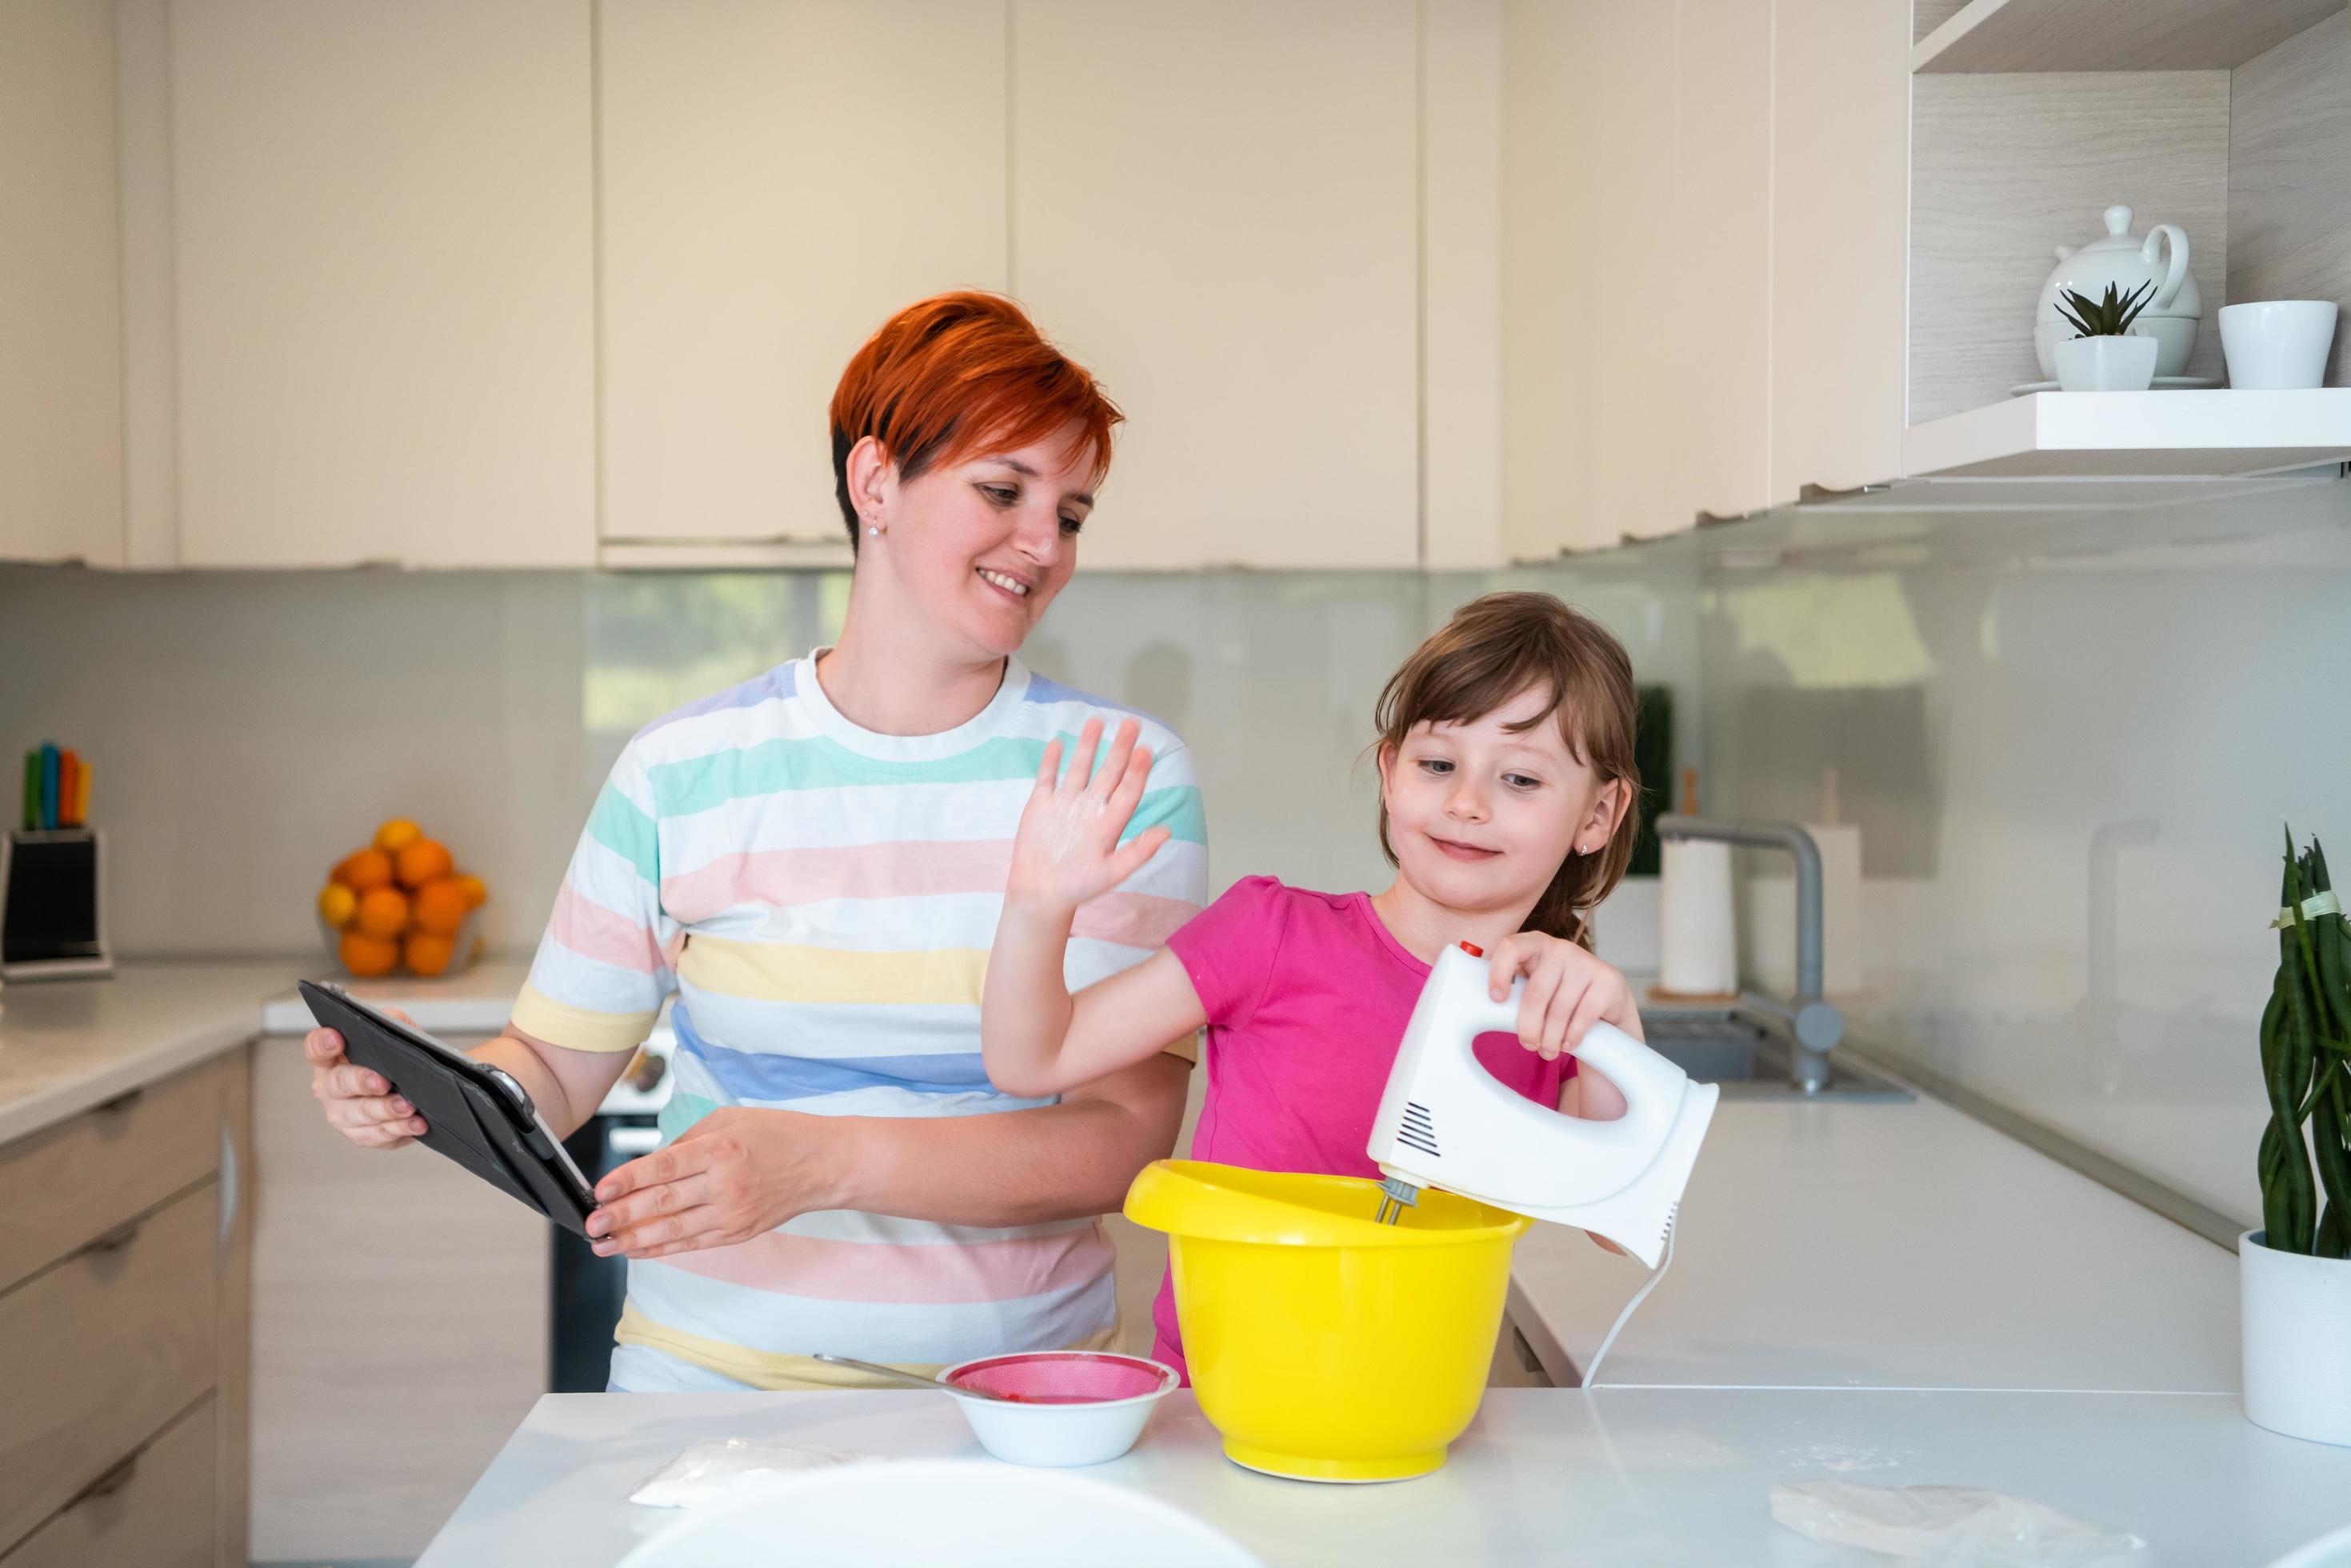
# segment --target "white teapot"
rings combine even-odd
[[[2132,208],[2119,204],[2105,209],[2105,235],[2081,246],[2056,246],[2057,264],[2042,288],[2033,338],[2043,378],[2055,380],[2054,346],[2078,333],[2058,310],[2062,291],[2072,290],[2097,301],[2111,283],[2123,296],[2152,281],[2155,291],[2129,329],[2129,335],[2153,337],[2158,343],[2155,376],[2183,375],[2193,350],[2201,314],[2200,294],[2189,269],[2189,245],[2182,228],[2169,224],[2157,225],[2143,240],[2131,235]],[[2158,264],[2168,240],[2168,257]]]

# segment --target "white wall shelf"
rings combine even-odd
[[[2031,394],[1913,426],[1905,434],[1903,464],[1905,477],[2246,476],[2351,460],[2351,387],[2301,391],[2170,391]]]
[[[1970,0],[1912,47],[1912,71],[1939,73],[2231,70],[2345,7],[2345,0]]]

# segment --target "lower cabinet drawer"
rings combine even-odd
[[[104,1474],[85,1493],[0,1561],[1,1568],[210,1568],[215,1553],[216,1409],[209,1396],[186,1412],[141,1449]]]
[[[209,1184],[82,1249],[0,1296],[0,1342],[10,1360],[8,1396],[0,1400],[0,1551],[17,1543],[213,1388],[216,1371],[218,1238],[216,1186]]]
[[[0,1188],[9,1198],[0,1208],[0,1291],[4,1291],[214,1172],[219,1164],[224,1071],[215,1062],[124,1095],[47,1131],[0,1148]]]

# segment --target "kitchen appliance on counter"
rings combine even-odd
[[[1514,1243],[1536,1218],[1577,1226],[1619,1244],[1656,1271],[1625,1311],[1626,1317],[1665,1272],[1677,1207],[1720,1094],[1610,1024],[1593,1023],[1575,1054],[1622,1091],[1628,1108],[1613,1121],[1584,1120],[1526,1100],[1485,1070],[1474,1053],[1479,1036],[1514,1030],[1526,986],[1521,977],[1502,1002],[1490,998],[1491,964],[1466,941],[1441,951],[1408,1022],[1374,1123],[1367,1153],[1386,1180],[1258,1171],[1193,1161],[1159,1161],[1145,1168],[1127,1195],[1126,1218],[1168,1235],[1176,1311],[1200,1406],[1236,1463],[1278,1476],[1329,1482],[1395,1481],[1434,1472],[1478,1409],[1503,1310]]]
[[[627,1259],[598,1256],[583,1238],[559,1228],[550,1231],[549,1392],[601,1393],[607,1390],[614,1333],[626,1294]],[[665,1016],[644,1043],[630,1069],[608,1093],[596,1113],[564,1142],[565,1148],[592,1186],[616,1167],[659,1147],[658,1115],[673,1090],[668,1065],[676,1043]]]
[[[1621,1091],[1627,1103],[1623,1115],[1606,1122],[1570,1116],[1524,1098],[1486,1071],[1475,1056],[1474,1042],[1480,1034],[1514,1031],[1526,984],[1521,977],[1501,1002],[1489,996],[1490,967],[1479,947],[1461,942],[1440,952],[1406,1028],[1378,1109],[1367,1153],[1386,1178],[1378,1219],[1391,1223],[1432,1185],[1498,1209],[1582,1228],[1616,1242],[1654,1270],[1667,1249],[1675,1215],[1720,1094],[1716,1085],[1693,1082],[1682,1069],[1611,1024],[1594,1021],[1573,1054]]]

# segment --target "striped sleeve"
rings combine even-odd
[[[1169,937],[1198,913],[1207,901],[1207,872],[1205,817],[1188,749],[1173,739],[1155,758],[1144,792],[1121,840],[1125,841],[1155,826],[1166,826],[1171,836],[1144,866],[1115,889],[1081,906],[1073,922],[1064,978],[1072,991],[1131,967],[1165,946]],[[1196,1040],[1188,1036],[1166,1048],[1186,1061],[1197,1061]]]
[[[660,848],[653,794],[638,743],[630,743],[601,790],[570,862],[512,1019],[515,1029],[557,1046],[590,1051],[632,1051],[645,1040],[674,982],[672,946],[680,927],[662,906]]]

